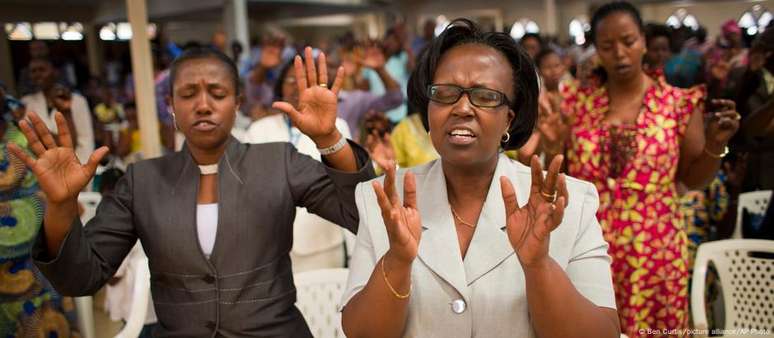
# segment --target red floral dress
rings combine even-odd
[[[697,109],[703,110],[704,88],[682,89],[668,85],[661,77],[647,90],[641,110],[633,126],[621,127],[611,125],[604,120],[610,104],[605,85],[585,88],[569,85],[562,88],[565,99],[562,105],[563,111],[572,121],[567,155],[568,175],[594,183],[599,193],[600,205],[597,215],[606,240],[610,245],[609,253],[613,259],[612,268],[618,311],[623,332],[630,337],[654,336],[647,330],[688,329],[687,238],[675,185],[675,180],[680,152],[680,143],[693,111]]]

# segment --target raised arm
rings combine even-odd
[[[328,78],[326,57],[324,53],[320,53],[317,68],[315,65],[311,47],[306,47],[305,52],[305,62],[302,62],[300,56],[296,56],[294,60],[294,69],[299,95],[298,107],[294,107],[288,102],[275,102],[272,106],[286,113],[297,128],[314,141],[323,156],[325,163],[336,169],[350,173],[357,172],[359,169],[356,157],[350,145],[337,129],[335,125],[337,114],[337,96],[343,81],[343,69],[339,66],[332,88],[327,88]]]
[[[386,58],[382,50],[376,46],[369,46],[365,51],[365,55],[361,62],[362,65],[375,71],[384,85],[387,92],[398,90],[400,91],[400,86],[387,72],[385,68]]]
[[[104,197],[96,215],[84,230],[79,218],[77,199],[79,193],[92,178],[98,163],[108,152],[108,147],[102,147],[93,153],[86,164],[81,165],[75,154],[69,129],[63,115],[57,112],[55,118],[59,132],[57,143],[40,118],[35,113],[30,113],[31,126],[27,121],[20,122],[20,128],[27,139],[34,158],[12,143],[8,148],[31,169],[46,196],[47,206],[44,216],[43,228],[33,248],[32,254],[36,264],[61,294],[74,296],[87,295],[97,291],[114,273],[137,239],[133,226],[131,210],[131,182],[125,177],[120,180],[113,195]],[[131,169],[126,174],[131,177]]]
[[[726,146],[739,127],[740,114],[736,112],[735,103],[729,100],[714,99],[711,106],[716,108],[711,114],[708,125],[705,130],[703,112],[699,109],[694,110],[681,142],[680,157],[678,168],[678,179],[691,189],[702,189],[713,179],[720,167],[720,160],[725,154]]]
[[[407,318],[409,301],[411,294],[411,267],[418,253],[419,242],[421,237],[421,221],[416,203],[416,186],[413,174],[408,171],[404,177],[404,200],[402,204],[395,188],[395,174],[394,165],[387,169],[384,187],[376,181],[373,185],[389,239],[390,249],[376,263],[365,287],[352,297],[343,309],[342,322],[344,331],[348,337],[400,337],[403,333]],[[362,240],[368,237],[368,230],[364,227],[358,237],[358,248],[369,245]]]
[[[77,200],[79,193],[93,177],[98,163],[108,152],[108,147],[102,147],[93,153],[86,164],[81,165],[73,148],[73,142],[68,125],[60,111],[55,114],[55,119],[59,133],[57,136],[60,147],[44,123],[34,112],[30,112],[29,116],[32,126],[26,121],[20,121],[20,127],[26,138],[33,153],[38,159],[33,158],[23,151],[16,144],[10,144],[9,148],[13,154],[21,159],[34,173],[42,190],[46,194],[47,206],[44,218],[44,230],[49,254],[55,255],[74,220],[78,217]]]
[[[529,200],[523,207],[519,207],[514,187],[508,178],[501,177],[501,188],[506,210],[507,234],[525,274],[528,308],[532,324],[538,337],[604,337],[611,338],[618,337],[620,333],[616,309],[596,305],[577,290],[570,276],[574,274],[569,266],[566,273],[555,260],[549,256],[550,233],[557,228],[562,221],[569,198],[564,175],[558,175],[562,162],[562,156],[555,157],[550,164],[547,177],[544,181],[542,168],[536,155],[531,160],[532,174],[532,183]],[[606,280],[611,298],[613,293],[609,272],[609,261],[601,267],[608,270]],[[594,285],[596,280],[584,281]],[[596,210],[591,210],[592,217]],[[586,274],[593,273],[590,269]],[[603,248],[602,255],[606,255]]]

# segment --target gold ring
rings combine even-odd
[[[541,190],[540,193],[547,201],[551,203],[555,202],[557,197],[557,193],[556,191],[553,193],[552,194],[546,193]]]
[[[327,88],[327,84],[325,83],[320,83],[319,86],[323,88]]]
[[[733,118],[738,121],[741,120],[742,116],[738,113],[736,113]]]

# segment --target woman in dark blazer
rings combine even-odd
[[[300,96],[298,107],[280,101],[273,106],[288,114],[301,131],[313,139],[324,156],[322,163],[300,154],[288,142],[254,145],[241,144],[229,135],[240,100],[236,67],[227,56],[209,49],[190,49],[173,62],[170,72],[171,94],[170,101],[178,129],[186,136],[186,145],[181,152],[131,165],[111,195],[104,196],[94,218],[83,227],[78,218],[77,195],[92,177],[98,162],[109,150],[105,147],[96,150],[84,166],[77,162],[65,119],[58,113],[56,119],[60,132],[56,141],[36,114],[21,125],[35,158],[12,146],[12,151],[32,169],[47,197],[44,225],[32,253],[37,265],[60,293],[75,296],[94,294],[112,276],[138,238],[149,258],[153,299],[160,326],[154,335],[161,337],[255,337],[259,336],[312,337],[308,327],[295,306],[295,292],[289,257],[296,206],[302,207],[354,232],[359,221],[353,193],[356,184],[374,176],[367,154],[362,148],[342,138],[335,127],[337,93],[341,86],[341,68],[329,90],[325,55],[321,54],[316,67],[308,47],[305,66],[298,56],[295,61],[295,74]]]

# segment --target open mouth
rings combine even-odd
[[[200,131],[204,132],[214,130],[217,126],[216,124],[210,121],[204,120],[200,120],[202,121],[198,121],[193,124],[192,129],[197,130],[195,131]]]
[[[458,129],[453,129],[447,134],[449,139],[450,143],[457,145],[467,145],[473,143],[477,138],[476,134],[469,129],[465,129],[457,128]]]
[[[619,73],[626,73],[632,70],[633,67],[630,65],[620,65],[616,66],[616,71]]]

